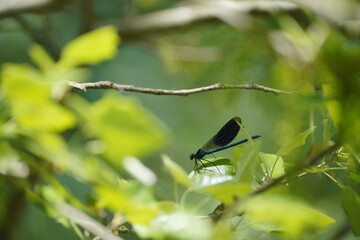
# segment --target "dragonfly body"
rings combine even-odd
[[[239,117],[234,117],[227,122],[207,143],[194,154],[191,154],[190,157],[191,160],[195,159],[195,168],[197,168],[199,161],[203,160],[204,156],[238,145],[243,143],[248,142],[248,139],[244,139],[235,143],[229,144],[236,136],[240,130],[241,120]],[[260,138],[259,134],[251,137],[253,139]]]

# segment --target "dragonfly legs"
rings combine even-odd
[[[206,159],[202,158],[203,159],[198,159],[195,161],[195,165],[193,170],[197,170],[198,168],[198,162],[196,161],[199,161],[203,167],[204,170],[206,170],[206,166],[205,165],[202,161],[204,161],[208,162],[214,166],[215,166],[219,173],[220,175],[221,173],[217,166],[212,162]],[[215,173],[215,172],[211,170],[211,171]]]

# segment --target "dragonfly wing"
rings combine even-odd
[[[207,150],[213,149],[224,146],[230,143],[237,135],[240,129],[241,120],[239,117],[235,117],[230,120],[207,142],[202,148],[202,149]]]

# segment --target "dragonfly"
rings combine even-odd
[[[230,144],[234,139],[237,135],[240,129],[240,125],[242,124],[242,120],[238,117],[234,117],[227,122],[218,132],[195,153],[191,154],[190,157],[191,160],[195,159],[195,165],[194,169],[198,169],[198,161],[205,167],[201,160],[208,161],[203,158],[207,155],[233,147],[243,143],[248,142],[248,139],[244,139],[240,141]],[[260,135],[255,135],[250,138],[255,139],[261,137]]]

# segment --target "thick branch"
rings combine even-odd
[[[19,0],[0,0],[0,18],[5,17],[14,16],[12,15],[30,12],[36,12],[56,9],[64,6],[68,3],[74,1],[72,0]]]
[[[259,90],[257,91],[269,92],[277,95],[282,94],[293,94],[296,92],[290,92],[271,88],[256,84],[251,84],[233,85],[223,84],[219,83],[207,86],[197,88],[189,89],[172,90],[164,89],[159,89],[139,87],[132,85],[124,85],[115,83],[108,81],[102,81],[98,82],[81,83],[73,82],[69,82],[69,84],[73,89],[81,91],[86,91],[89,89],[112,89],[120,91],[126,91],[157,95],[164,95],[187,96],[193,94],[211,91],[217,90],[232,89]]]
[[[211,0],[207,0],[203,1],[191,1],[191,4],[181,5],[181,6],[131,18],[118,27],[121,34],[142,34],[145,32],[152,32],[158,30],[162,30],[191,24],[195,22],[212,19],[218,19],[236,27],[243,24],[245,15],[253,11],[262,12],[287,11],[300,9],[297,5],[288,1],[275,0],[271,1],[264,0],[250,1]]]

